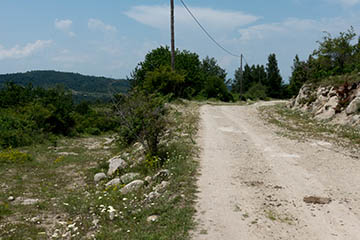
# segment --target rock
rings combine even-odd
[[[346,109],[346,114],[348,115],[358,113],[360,113],[360,97],[357,97],[352,101],[351,102]]]
[[[12,196],[9,196],[8,201],[14,201],[16,199]]]
[[[131,192],[135,191],[139,189],[144,185],[144,181],[140,180],[135,180],[133,181],[122,188],[120,191],[122,194],[127,194]]]
[[[332,96],[324,106],[325,107],[321,108],[315,115],[317,116],[315,118],[319,120],[326,120],[330,119],[335,116],[336,112],[335,113],[335,109],[338,104],[339,100],[337,96]]]
[[[96,183],[104,179],[106,179],[106,174],[104,173],[97,173],[96,175],[95,173],[94,180]]]
[[[121,170],[127,167],[127,163],[124,160],[117,156],[118,157],[114,157],[109,160],[109,169],[107,175],[112,176],[117,170]]]
[[[154,192],[150,192],[148,196],[147,195],[147,200],[150,201],[152,201],[156,199],[161,196],[160,193],[159,193],[155,191]]]
[[[153,190],[156,192],[160,193],[164,192],[169,185],[170,183],[166,181],[162,181],[161,183],[156,186],[155,186]]]
[[[155,215],[151,216],[150,215],[147,219],[147,222],[156,222],[158,220],[159,216]]]
[[[78,153],[70,152],[58,152],[57,154],[61,156],[78,156]]]
[[[336,91],[334,87],[332,87],[329,92],[328,95],[330,98],[334,96],[338,96],[337,95]]]
[[[121,183],[121,182],[120,178],[115,178],[105,184],[106,187],[117,185]]]
[[[170,171],[166,169],[165,170],[161,170],[156,174],[153,176],[153,180],[158,181],[162,181],[168,178],[169,178],[170,174]]]
[[[308,99],[311,93],[311,86],[306,84],[300,89],[300,90],[298,95],[295,100],[294,107],[301,107],[306,101],[306,99]]]
[[[35,223],[40,223],[40,217],[36,216],[38,217],[34,217],[30,219],[30,222]]]
[[[92,222],[92,223],[95,229],[96,228],[98,227],[98,223],[101,221],[99,219],[95,218]]]
[[[127,184],[127,183],[131,182],[140,176],[140,174],[138,173],[128,173],[120,177],[120,179],[123,184]]]
[[[317,204],[328,204],[332,201],[331,198],[318,197],[314,196],[307,196],[309,197],[304,197],[303,201],[306,203]]]
[[[152,179],[150,176],[146,176],[148,177],[145,177],[145,182],[150,183]]]
[[[32,205],[37,203],[41,200],[37,199],[24,199],[21,204],[24,205]]]
[[[111,206],[109,206],[108,209],[109,214],[109,218],[111,221],[114,220],[116,212],[116,210]]]

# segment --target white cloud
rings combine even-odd
[[[48,46],[52,43],[52,40],[38,40],[33,43],[29,43],[22,47],[18,45],[12,48],[8,49],[4,48],[1,44],[0,47],[0,60],[5,59],[19,59],[27,57],[34,53],[35,51],[39,50]]]
[[[63,20],[56,19],[54,24],[56,29],[57,29],[64,32],[70,36],[70,37],[74,37],[76,34],[73,32],[71,30],[72,22],[73,24],[72,20],[67,19]]]
[[[89,19],[88,22],[88,28],[91,30],[97,31],[110,32],[116,32],[117,30],[118,29],[114,26],[105,24],[105,23],[98,19]]]
[[[70,29],[72,25],[72,21],[68,19],[64,20],[62,20],[56,19],[55,22],[55,27],[60,30],[66,31]]]
[[[302,38],[309,37],[308,33],[312,32],[313,33],[320,34],[325,31],[332,33],[337,33],[341,31],[345,31],[347,29],[351,26],[351,22],[345,20],[341,18],[331,18],[318,20],[304,19],[290,18],[280,22],[265,24],[254,25],[247,28],[242,28],[238,30],[241,36],[239,40],[245,41],[249,41],[263,39],[273,36],[298,36]]]
[[[238,11],[217,10],[209,8],[203,8],[195,7],[191,9],[193,13],[205,27],[210,27],[213,29],[233,29],[241,26],[245,26],[258,20],[259,17],[249,14]],[[124,13],[129,17],[143,24],[151,26],[155,28],[164,29],[169,29],[169,6],[165,5],[147,6],[143,5],[141,6],[136,6]],[[180,26],[185,27],[196,26],[193,20],[186,10],[181,6],[175,6],[175,20],[177,26],[182,25]]]
[[[351,7],[356,5],[360,3],[360,0],[330,0],[333,2],[338,3],[345,7]]]

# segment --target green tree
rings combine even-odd
[[[347,32],[341,32],[338,37],[333,37],[328,33],[323,37],[323,41],[318,41],[319,45],[318,49],[314,51],[312,55],[316,58],[322,70],[326,71],[326,75],[336,75],[341,74],[352,71],[353,67],[353,63],[352,58],[356,51],[356,46],[353,46],[351,42],[353,41],[356,35],[352,26]]]
[[[204,85],[203,79],[201,76],[201,72],[200,67],[201,63],[197,54],[184,50],[185,51],[180,51],[177,49],[175,53],[176,60],[175,65],[176,72],[184,76],[184,80],[181,87],[182,91],[180,97],[190,98],[196,95],[203,89]],[[171,54],[168,47],[160,47],[153,50],[146,55],[144,61],[139,63],[131,75],[131,83],[132,87],[144,87],[145,78],[148,72],[152,72],[159,68],[163,66],[170,66]]]
[[[292,75],[291,75],[288,88],[289,88],[289,94],[292,96],[297,95],[299,91],[302,86],[307,80],[308,79],[307,72],[307,65],[304,61],[300,61],[300,60],[297,54],[294,59],[293,62],[292,71]]]
[[[153,71],[147,72],[144,83],[144,90],[149,93],[153,93],[157,92],[163,95],[167,95],[172,94],[176,98],[182,96],[185,78],[185,76],[177,73],[171,70],[170,66],[161,66]]]
[[[278,67],[278,63],[275,54],[270,54],[268,58],[268,62],[266,66],[267,79],[266,80],[265,85],[267,88],[267,95],[270,97],[274,98],[278,98],[282,97],[282,83],[283,85],[281,74],[280,76],[280,71]]]
[[[218,65],[216,60],[215,58],[211,58],[207,56],[202,62],[201,65],[201,70],[205,75],[207,77],[211,76],[215,76],[221,79],[225,82],[226,80],[226,76],[227,74],[225,70]]]

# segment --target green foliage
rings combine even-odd
[[[185,76],[172,71],[171,70],[170,66],[161,66],[153,71],[147,72],[144,82],[143,86],[145,91],[149,93],[153,93],[157,92],[163,95],[167,95],[171,94],[176,98],[183,95],[183,88],[185,80]]]
[[[307,80],[308,76],[307,75],[306,63],[304,61],[300,61],[300,60],[297,54],[293,62],[292,73],[291,77],[290,78],[289,88],[289,92],[291,96],[297,95],[300,89]]]
[[[243,73],[240,68],[235,71],[235,80],[232,86],[232,92],[240,94],[238,98],[242,100],[251,99],[253,100],[258,99],[267,99],[268,97],[277,98],[284,98],[288,97],[287,86],[283,83],[282,79],[276,58],[276,54],[270,54],[268,58],[268,62],[265,69],[264,65],[252,65],[251,67],[247,64],[245,65]]]
[[[209,99],[214,98],[221,100],[226,102],[233,101],[233,99],[232,95],[228,92],[227,88],[223,80],[220,78],[216,76],[211,76],[207,78],[207,83],[203,92],[202,91],[202,95]]]
[[[150,156],[157,156],[160,139],[165,132],[167,124],[166,117],[165,119],[166,112],[165,103],[166,99],[157,95],[151,94],[146,94],[142,91],[134,90],[127,95],[118,95],[117,98],[116,113],[119,119],[120,123],[119,141],[123,146],[127,146],[136,142],[140,142],[144,146],[146,153]]]
[[[5,87],[7,82],[12,82],[17,85],[24,86],[31,84],[36,87],[46,88],[44,89],[52,88],[60,84],[66,88],[74,91],[73,99],[77,102],[85,100],[97,101],[95,100],[109,101],[112,96],[111,92],[127,92],[129,88],[129,81],[122,79],[118,80],[109,78],[90,76],[86,76],[76,73],[71,73],[52,71],[31,71],[31,72],[0,75],[0,88]]]
[[[214,88],[222,91],[215,94],[212,93],[213,89],[211,89],[211,93],[210,95],[214,95],[227,101],[231,100],[231,96],[227,91],[225,82],[226,80],[226,71],[219,66],[214,58],[207,57],[201,62],[198,55],[185,50],[183,51],[176,50],[175,55],[175,66],[176,72],[171,72],[170,64],[171,54],[168,47],[160,47],[153,50],[146,55],[144,61],[139,63],[132,74],[132,79],[131,83],[133,88],[137,87],[142,89],[149,93],[159,93],[163,95],[171,94],[175,98],[186,98],[191,99],[199,96],[206,97],[208,94],[205,89],[209,83],[212,84],[216,81],[216,85],[224,85],[226,88],[220,87]],[[222,84],[218,83],[220,78]],[[214,81],[215,76],[218,80]]]
[[[265,85],[267,88],[267,94],[269,97],[276,98],[281,98],[281,91],[283,83],[282,84],[282,79],[275,54],[270,54],[268,58],[268,62],[266,66],[266,69],[267,77]]]
[[[256,83],[251,86],[251,87],[244,95],[246,99],[257,100],[266,100],[267,98],[266,90],[267,90],[265,86],[260,83]]]
[[[16,163],[23,163],[27,162],[32,161],[32,159],[31,155],[15,150],[10,147],[10,148],[7,149],[0,152],[0,164],[9,163],[11,164]]]
[[[11,214],[11,211],[9,207],[9,204],[0,202],[0,221],[3,216]]]
[[[109,116],[106,112],[98,112],[93,110],[88,103],[82,103],[76,106],[73,102],[71,93],[60,87],[46,90],[42,88],[34,88],[30,85],[23,87],[9,82],[4,88],[0,89],[0,147],[5,148],[12,146],[15,147],[30,145],[34,143],[41,143],[48,140],[53,140],[55,135],[71,136],[78,133],[86,133],[94,135],[98,135],[102,132],[113,130],[117,127],[116,121]]]
[[[348,31],[340,33],[338,37],[333,37],[328,33],[323,37],[322,41],[318,41],[319,46],[309,57],[307,61],[300,61],[297,56],[295,57],[292,75],[290,79],[290,84],[289,89],[292,95],[296,95],[300,85],[307,82],[317,85],[330,84],[334,84],[338,85],[343,84],[347,81],[349,81],[347,76],[351,75],[360,71],[360,37],[356,43],[354,42],[356,35],[352,26]],[[340,80],[335,76],[340,76],[341,75],[345,76]]]

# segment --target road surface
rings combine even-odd
[[[200,108],[201,122],[198,142],[201,148],[200,163],[201,167],[198,183],[199,190],[196,219],[198,223],[197,230],[192,234],[194,240],[238,240],[267,239],[336,240],[342,239],[360,240],[360,160],[350,157],[331,143],[321,141],[309,140],[303,143],[277,135],[274,127],[261,120],[257,107],[272,102],[255,104],[250,106],[217,106],[205,105]],[[310,196],[332,198],[330,204],[310,204],[304,202],[304,198]]]

